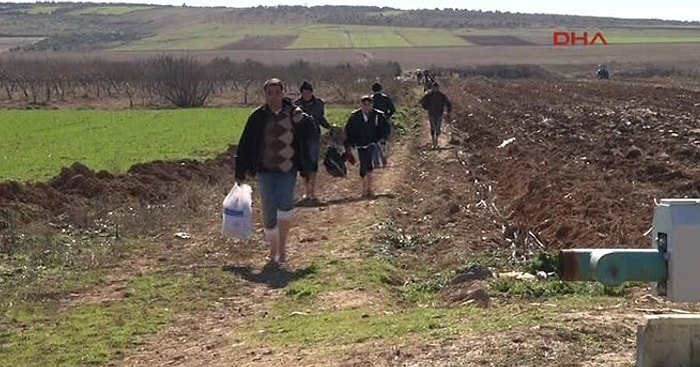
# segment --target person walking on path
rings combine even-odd
[[[422,108],[426,110],[428,114],[430,124],[432,143],[432,148],[435,149],[439,148],[438,139],[439,135],[441,135],[441,128],[443,117],[445,114],[449,116],[452,111],[452,105],[448,97],[444,93],[440,91],[439,84],[436,82],[432,84],[431,90],[422,97],[420,101]]]
[[[313,127],[310,131],[308,138],[307,146],[309,150],[310,161],[308,166],[308,170],[302,170],[300,175],[304,178],[305,192],[302,202],[318,203],[316,196],[316,180],[320,155],[321,126],[327,129],[332,129],[325,116],[325,104],[323,100],[314,95],[312,86],[309,82],[305,81],[300,86],[301,97],[294,102],[298,106],[307,114],[313,117],[314,121]]]
[[[265,94],[265,104],[255,109],[249,116],[238,144],[235,159],[235,178],[238,183],[244,182],[247,176],[256,177],[260,194],[264,233],[264,241],[270,245],[269,261],[280,264],[286,263],[286,247],[294,212],[294,195],[298,171],[302,170],[302,162],[308,158],[308,135],[313,119],[292,103],[290,99],[284,97],[284,85],[281,80],[274,78],[265,82],[263,89]]]
[[[387,160],[389,141],[395,129],[392,121],[392,117],[396,112],[396,108],[394,102],[388,95],[383,92],[383,86],[378,82],[373,84],[372,89],[373,93],[372,97],[373,107],[378,110],[383,112],[387,119],[388,120],[389,128],[388,138],[379,142],[379,151],[381,159],[381,164],[384,168],[387,164]]]
[[[372,173],[374,168],[373,160],[374,150],[378,148],[378,143],[382,140],[386,140],[389,132],[389,126],[388,121],[384,113],[374,108],[371,96],[367,95],[361,97],[361,107],[352,112],[345,126],[346,142],[346,152],[353,148],[357,149],[360,168],[360,175],[363,181],[363,197],[374,197],[372,177]]]

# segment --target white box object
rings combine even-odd
[[[651,244],[653,248],[657,248],[657,238],[666,236],[668,271],[665,290],[665,297],[671,302],[700,302],[700,199],[662,199],[660,203],[656,206],[652,223]]]

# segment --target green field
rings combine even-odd
[[[95,170],[105,169],[115,173],[125,172],[130,166],[136,163],[162,159],[180,159],[185,158],[204,159],[213,157],[225,150],[229,144],[237,142],[251,108],[209,109],[124,111],[76,110],[5,110],[0,125],[0,139],[3,143],[0,147],[0,181],[11,180],[44,180],[58,174],[61,168],[78,161]],[[329,120],[336,124],[342,124],[350,109],[329,109],[327,113]]]
[[[136,11],[143,10],[152,9],[152,7],[144,6],[100,6],[96,7],[89,7],[73,11],[68,14],[75,15],[95,14],[98,15],[120,15],[130,13]]]
[[[464,40],[447,30],[424,28],[317,24],[309,25],[288,25],[272,28],[255,25],[237,24],[220,24],[202,23],[170,30],[151,37],[136,41],[117,48],[115,50],[141,51],[146,50],[177,50],[182,49],[201,50],[218,48],[230,44],[247,37],[258,36],[295,36],[299,37],[287,48],[295,49],[314,48],[371,48],[444,46],[460,46],[469,45]]]

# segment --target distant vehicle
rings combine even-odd
[[[601,63],[598,67],[598,68],[596,71],[596,77],[599,79],[609,79],[609,71],[608,71],[606,66],[602,64]]]

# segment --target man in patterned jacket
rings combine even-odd
[[[297,175],[302,169],[302,163],[309,161],[307,142],[313,119],[284,97],[284,84],[278,79],[270,79],[264,85],[266,103],[254,110],[248,119],[238,144],[235,160],[235,180],[240,183],[244,181],[247,175],[256,177],[261,199],[262,214],[264,225],[264,239],[270,246],[269,261],[276,263],[285,263],[287,259],[286,247],[294,209],[294,197]]]

